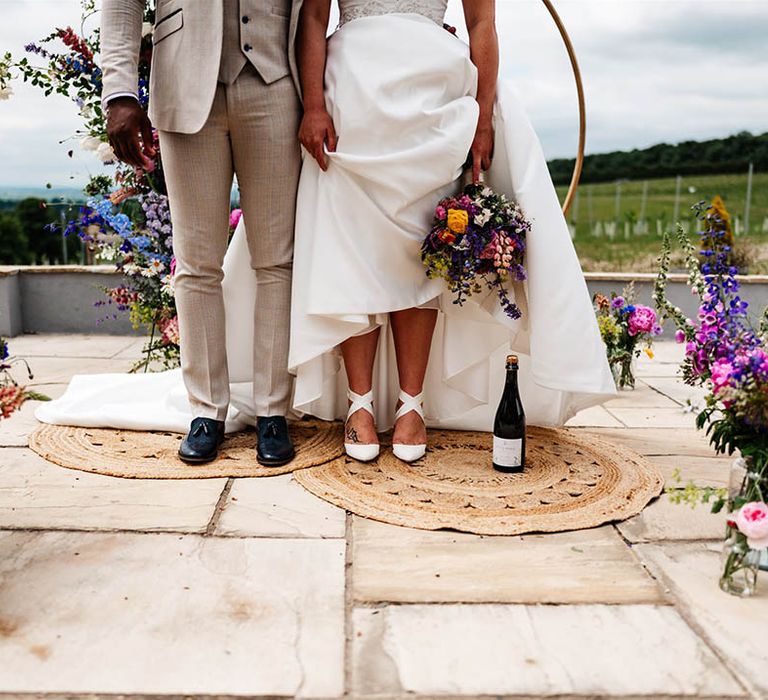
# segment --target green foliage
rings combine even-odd
[[[687,141],[675,145],[663,143],[647,148],[590,155],[585,158],[582,179],[584,183],[608,182],[623,178],[642,179],[691,174],[719,174],[744,172],[751,161],[758,170],[768,168],[768,132],[760,135],[753,135],[748,132],[741,132],[730,137],[699,142]],[[556,159],[549,162],[551,173],[556,185],[566,185],[570,180],[574,165],[574,159]]]
[[[2,211],[0,214],[0,264],[21,265],[26,264],[30,261],[30,256],[27,238],[17,216],[12,212]]]

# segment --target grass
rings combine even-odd
[[[648,223],[648,233],[638,234],[634,229],[641,216],[644,182],[638,181],[582,185],[568,218],[575,230],[574,243],[583,266],[586,271],[631,271],[654,272],[661,245],[660,231],[673,229],[676,181],[673,177],[647,181],[647,195],[644,218]],[[747,178],[746,173],[741,175],[718,175],[686,176],[682,178],[678,219],[694,237],[698,227],[690,207],[698,201],[711,199],[718,194],[723,198],[734,221],[743,232],[736,237],[736,255],[745,272],[756,274],[768,274],[768,173],[755,173],[753,178],[749,233],[743,233]],[[567,187],[558,187],[558,195],[564,200]],[[613,237],[607,235],[613,226],[615,230]],[[617,186],[619,190],[618,214],[617,218]]]

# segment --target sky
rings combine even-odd
[[[768,131],[768,53],[765,42],[768,34],[768,0],[553,0],[575,45],[585,84],[588,117],[587,154],[644,147],[658,143],[722,137],[745,130],[760,133]],[[509,80],[526,106],[548,157],[574,157],[577,148],[578,116],[574,82],[567,56],[554,24],[541,0],[497,0],[497,23],[500,39],[502,79]],[[16,82],[12,99],[0,102],[0,187],[82,185],[90,175],[103,171],[92,153],[81,151],[73,137],[80,125],[75,105],[58,95],[45,98],[33,87]],[[0,54],[8,50],[21,57],[24,44],[47,35],[54,26],[79,26],[79,0],[0,0]],[[448,21],[462,28],[461,0],[450,0]],[[74,145],[72,160],[66,154]]]

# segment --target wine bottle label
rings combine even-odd
[[[503,467],[518,467],[522,465],[522,451],[523,439],[506,439],[498,437],[494,435],[493,440],[493,463]]]

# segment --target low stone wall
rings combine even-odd
[[[121,277],[112,266],[40,266],[0,267],[0,335],[12,336],[24,333],[70,333],[143,334],[133,330],[126,314],[119,314],[117,319],[106,318],[113,311],[111,306],[95,306],[96,302],[104,300],[103,287],[120,284]],[[650,305],[655,275],[648,273],[585,273],[590,293],[600,292],[609,295],[612,291],[620,292],[628,282],[634,281],[637,292],[637,302]],[[768,276],[746,276],[741,278],[743,297],[748,301],[756,314],[768,305]],[[692,295],[686,284],[687,274],[671,274],[669,278],[669,298],[692,318],[697,310],[697,298]],[[665,330],[665,336],[670,337],[675,331],[669,327]]]

